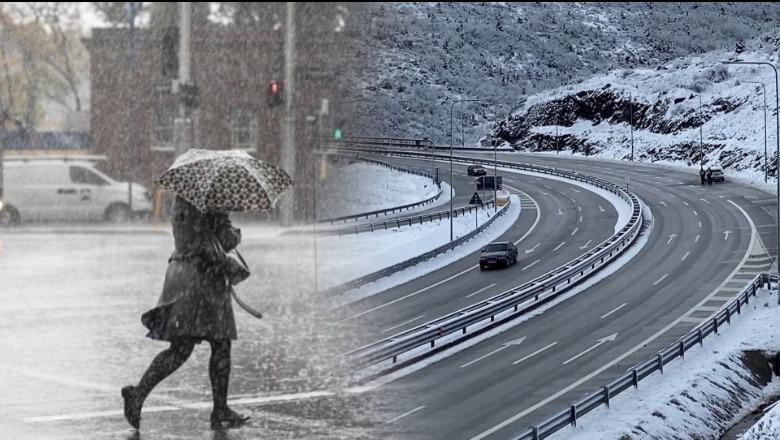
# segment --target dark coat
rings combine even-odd
[[[203,214],[183,199],[177,198],[173,210],[173,231],[175,250],[170,258],[162,292],[156,307],[142,315],[142,322],[149,330],[147,336],[153,339],[168,341],[178,337],[192,337],[198,339],[236,339],[237,335],[230,294],[231,287],[223,270],[221,250],[212,240],[217,239],[225,251],[230,251],[240,243],[240,230],[232,227],[227,214]]]

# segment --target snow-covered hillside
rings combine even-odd
[[[733,51],[714,51],[698,56],[679,59],[653,69],[622,69],[594,77],[579,84],[550,90],[533,96],[510,118],[501,122],[481,143],[488,145],[495,139],[526,151],[556,151],[629,160],[631,153],[631,109],[633,104],[633,132],[636,160],[694,166],[699,164],[701,138],[705,164],[720,162],[724,167],[754,180],[763,179],[764,161],[764,104],[761,85],[747,82],[764,82],[767,94],[767,133],[769,174],[774,175],[773,157],[776,146],[775,111],[775,75],[770,66],[742,65],[725,65],[724,60],[744,60],[777,63],[780,37],[767,36],[748,43],[748,50],[738,55]]]
[[[733,50],[737,41],[747,41],[776,28],[780,21],[780,4],[766,3],[526,3],[433,3],[372,4],[366,7],[365,16],[360,19],[366,26],[359,44],[358,56],[371,55],[372,62],[360,64],[362,71],[356,87],[360,96],[367,99],[365,116],[375,129],[381,129],[386,135],[425,136],[442,143],[449,140],[449,106],[443,103],[462,98],[508,99],[525,96],[621,68],[654,67],[677,58],[719,49]],[[508,103],[495,108],[492,104],[456,105],[456,138],[460,140],[459,106],[465,109],[466,142],[472,142],[484,134],[485,124],[495,122],[494,111],[506,114]]]

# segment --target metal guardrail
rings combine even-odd
[[[335,228],[319,229],[315,231],[304,231],[304,233],[316,233],[320,235],[340,235],[357,234],[365,232],[373,232],[381,230],[386,230],[390,228],[400,228],[406,226],[410,227],[416,224],[420,225],[431,222],[449,219],[450,214],[449,209],[437,212],[423,215],[404,217],[387,220],[380,222],[365,223]],[[469,213],[478,208],[470,205],[459,208],[453,210],[453,219]],[[491,200],[484,204],[484,209],[491,208],[495,202]]]
[[[634,194],[628,192],[618,185],[603,179],[588,176],[575,172],[526,164],[498,161],[498,166],[552,175],[587,183],[614,193],[626,201],[632,209],[632,214],[627,224],[619,231],[586,253],[558,268],[508,291],[421,325],[346,353],[358,367],[367,367],[391,360],[394,366],[399,356],[427,345],[434,349],[436,340],[460,331],[465,338],[469,327],[486,322],[494,324],[496,316],[506,312],[507,316],[500,317],[501,323],[513,319],[530,308],[559,295],[568,288],[585,279],[613,260],[635,241],[639,234],[642,224],[642,215],[640,202]],[[453,161],[493,165],[493,161],[476,158],[456,156]],[[410,152],[394,152],[395,156],[428,157],[420,153]],[[382,154],[373,150],[372,154]]]
[[[377,217],[389,213],[401,212],[407,210],[432,203],[442,196],[442,192],[440,183],[436,181],[435,177],[427,173],[415,170],[411,170],[371,159],[359,158],[359,160],[381,166],[398,171],[417,175],[431,179],[435,184],[439,186],[439,190],[436,195],[421,201],[399,206],[341,217],[320,220],[318,223],[328,223],[332,225],[337,222],[345,222],[349,220],[355,220],[363,218]]]
[[[683,358],[686,352],[697,345],[702,345],[705,338],[712,334],[718,334],[720,328],[731,321],[732,317],[740,315],[744,305],[748,305],[751,296],[755,297],[757,289],[773,282],[777,282],[777,277],[766,273],[760,273],[734,299],[711,318],[705,321],[672,344],[645,361],[631,368],[625,373],[600,389],[571,404],[567,409],[561,411],[514,437],[514,440],[538,440],[546,438],[569,425],[576,426],[577,419],[602,405],[610,406],[610,399],[632,387],[637,388],[639,383],[645,378],[656,372],[664,373],[664,366],[677,358]]]
[[[384,138],[364,137],[345,137],[339,141],[327,140],[327,142],[333,145],[378,146],[424,149],[445,150],[449,151],[451,146],[445,145],[436,145],[431,141],[427,139]],[[514,152],[514,149],[505,147],[501,148],[486,147],[482,148],[478,147],[464,147],[452,146],[453,151],[475,151],[490,152],[495,150],[505,152]]]
[[[508,203],[487,221],[474,230],[463,236],[451,242],[418,256],[407,260],[340,285],[334,287],[322,292],[327,295],[335,295],[361,286],[380,279],[399,271],[415,265],[455,248],[474,237],[492,224],[498,218],[504,215],[510,204]]]

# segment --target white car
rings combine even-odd
[[[0,202],[0,225],[13,224],[22,221],[88,221],[103,220],[111,222],[125,221],[137,216],[148,214],[152,210],[151,195],[142,185],[132,183],[132,210],[130,204],[128,183],[115,181],[95,168],[94,163],[88,160],[60,159],[6,159],[3,164],[3,198]]]

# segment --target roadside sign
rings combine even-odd
[[[483,202],[477,192],[475,192],[471,199],[469,203],[471,205],[483,205]]]

